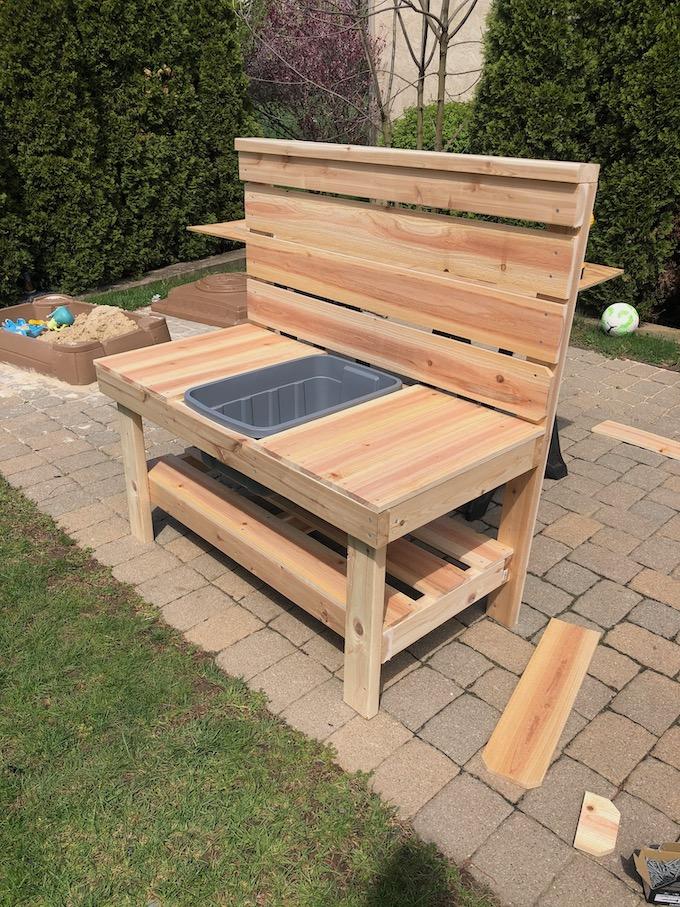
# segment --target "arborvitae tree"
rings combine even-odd
[[[633,303],[644,317],[662,313],[670,289],[662,274],[674,251],[673,228],[680,198],[680,97],[677,91],[680,50],[680,4],[675,0],[556,0],[496,0],[487,24],[485,69],[474,107],[471,144],[475,152],[528,157],[598,161],[601,165],[600,182],[588,255],[591,260],[626,268],[625,277],[590,292],[584,300],[600,309],[615,300]]]
[[[185,232],[187,224],[238,217],[241,197],[233,139],[255,128],[247,106],[237,23],[231,0],[5,0],[0,8],[0,127],[7,138],[7,158],[13,168],[21,225],[21,240],[35,279],[42,285],[74,290],[215,249],[214,242]],[[5,284],[18,278],[0,261]],[[0,238],[8,231],[0,221]]]

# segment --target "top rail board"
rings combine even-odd
[[[235,147],[238,152],[251,152],[257,154],[275,154],[324,160],[349,161],[387,166],[407,166],[456,172],[574,183],[597,182],[599,165],[590,163],[536,160],[502,157],[405,150],[370,146],[342,145],[327,143],[254,138],[243,137],[235,139]]]
[[[458,211],[574,227],[581,226],[585,216],[587,184],[560,182],[532,178],[526,179],[494,175],[418,168],[407,157],[400,166],[387,167],[379,163],[351,160],[327,160],[277,154],[241,152],[239,156],[239,177],[244,181],[410,204],[454,211]]]

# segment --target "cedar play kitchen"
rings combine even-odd
[[[243,138],[236,143],[245,191],[244,221],[193,227],[197,231],[246,243],[248,324],[98,360],[99,387],[118,403],[131,529],[142,542],[153,540],[151,509],[159,506],[345,638],[344,698],[365,718],[378,711],[381,664],[485,595],[489,614],[509,628],[517,622],[562,369],[578,290],[618,275],[618,270],[583,264],[598,178],[598,165]],[[505,487],[497,539],[487,538],[450,512],[502,483]],[[184,456],[165,456],[147,470],[141,417],[168,429],[193,447]],[[227,481],[208,468],[203,453],[228,470]]]

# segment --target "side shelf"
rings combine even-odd
[[[345,632],[346,561],[346,535],[278,494],[263,496],[240,489],[232,489],[208,475],[200,462],[188,455],[163,457],[149,470],[150,503],[161,508],[342,636]],[[506,581],[511,549],[476,532],[454,518],[444,516],[418,531],[413,538],[405,537],[388,545],[382,656],[384,662]]]

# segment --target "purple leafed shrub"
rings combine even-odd
[[[246,70],[251,80],[251,96],[262,117],[264,130],[272,136],[319,141],[364,143],[368,141],[373,114],[371,96],[371,63],[377,68],[383,42],[367,32],[363,6],[356,0],[272,0],[256,15],[251,13],[248,25],[251,43]]]

